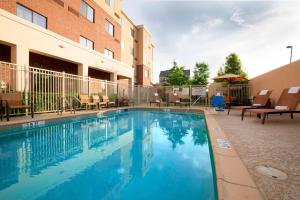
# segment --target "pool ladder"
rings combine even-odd
[[[59,108],[57,110],[57,114],[63,115],[62,114],[62,113],[65,108],[63,104],[65,103],[66,106],[69,107],[70,112],[75,114],[75,110],[76,110],[74,106],[74,101],[78,101],[80,104],[80,101],[75,97],[71,97],[70,96],[71,100],[70,102],[66,97],[59,97],[58,100]]]

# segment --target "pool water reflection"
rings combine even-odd
[[[127,112],[113,113],[102,116],[96,116],[53,123],[40,128],[30,129],[17,129],[9,131],[10,136],[4,136],[0,138],[0,199],[93,199],[212,199],[216,199],[215,185],[212,161],[205,122],[202,115],[155,111],[133,110]],[[0,132],[1,136],[6,133]]]

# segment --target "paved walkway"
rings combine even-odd
[[[275,116],[270,116],[264,125],[261,124],[259,119],[254,116],[251,117],[247,116],[242,122],[240,118],[240,111],[234,110],[229,116],[224,112],[215,114],[214,117],[227,135],[230,141],[246,166],[265,199],[270,200],[300,200],[300,115],[295,116],[295,120],[290,120],[289,115]],[[289,177],[285,180],[281,180],[264,176],[255,171],[255,167],[259,165],[266,165],[280,170],[286,173]]]

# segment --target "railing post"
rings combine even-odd
[[[65,111],[65,97],[66,99],[65,94],[65,73],[63,70],[62,75],[62,104],[63,108],[62,106],[62,111]]]
[[[24,82],[24,86],[25,100],[26,103],[31,103],[29,99],[29,94],[28,96],[29,88],[29,66],[24,65],[24,80],[25,78]],[[26,117],[28,114],[28,109],[26,109]],[[22,77],[23,79],[23,76]]]
[[[90,77],[88,76],[87,78],[88,82],[87,80],[88,84],[88,96],[90,96],[90,89],[91,91],[90,86]]]
[[[107,89],[108,89],[107,85],[107,83],[108,85],[107,80],[105,80],[105,96],[107,96]]]
[[[138,96],[137,94],[138,100],[137,98],[138,102],[137,100],[138,104],[140,104],[140,85],[137,85],[137,92]]]
[[[191,88],[192,88],[190,84],[189,87],[189,94],[190,106],[190,108],[192,104],[191,93]]]

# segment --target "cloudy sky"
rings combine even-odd
[[[153,76],[154,82],[158,81],[159,72],[170,68],[174,59],[182,66],[186,66],[186,69],[194,69],[195,62],[204,62],[208,63],[210,67],[211,77],[215,76],[220,66],[224,64],[226,56],[235,51],[240,56],[244,68],[248,73],[251,78],[281,66],[285,64],[289,63],[290,50],[285,48],[288,45],[293,45],[293,60],[300,60],[300,1],[288,1],[284,0],[270,1],[213,1],[161,0],[122,0],[122,6],[125,11],[132,19],[136,24],[143,24],[151,31],[155,47],[154,54],[154,69]]]

